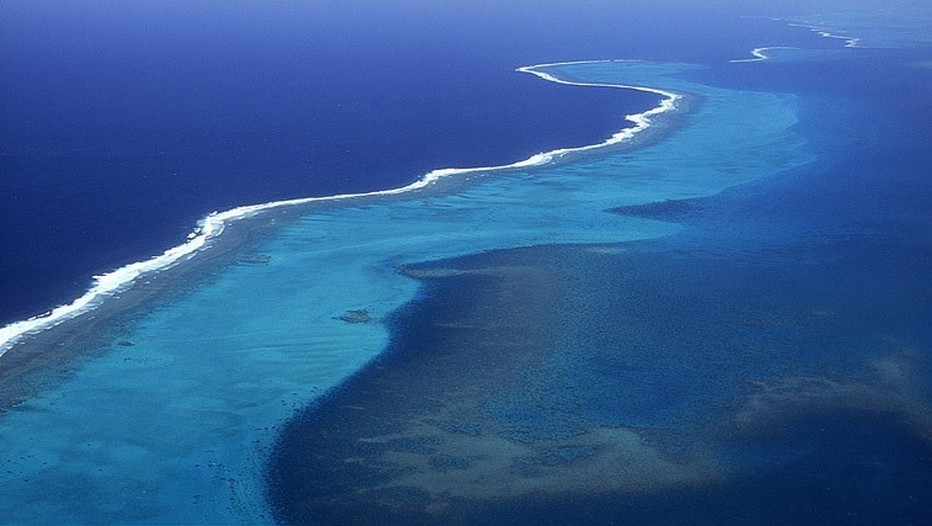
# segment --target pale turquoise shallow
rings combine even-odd
[[[636,62],[611,62],[554,66],[548,71],[566,80],[648,86],[694,95],[691,111],[664,117],[664,137],[640,148],[611,147],[539,168],[490,172],[449,194],[426,192],[309,212],[252,250],[269,257],[265,264],[231,266],[170,304],[142,316],[119,337],[134,346],[111,345],[103,356],[85,364],[74,376],[0,417],[0,448],[6,454],[0,475],[0,502],[18,504],[0,511],[0,523],[191,523],[272,522],[263,497],[262,469],[279,425],[292,414],[354,373],[385,349],[389,335],[380,320],[416,296],[418,283],[396,272],[398,265],[498,249],[554,243],[608,244],[671,235],[679,230],[679,225],[616,215],[607,210],[621,206],[713,195],[722,189],[790,169],[813,160],[791,129],[797,118],[794,95],[719,89],[682,80],[677,74],[694,67]],[[337,318],[348,311],[365,309],[376,322],[350,324]]]

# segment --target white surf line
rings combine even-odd
[[[844,48],[856,48],[861,40],[860,38],[836,34],[829,31],[825,27],[813,25],[805,22],[799,22],[778,18],[772,18],[773,21],[784,23],[790,27],[804,28],[816,33],[823,38],[839,39],[845,41]],[[755,48],[751,52],[752,58],[730,60],[729,63],[744,63],[764,61],[771,58],[766,52],[770,50],[783,49],[799,49],[791,46],[767,46]]]
[[[548,81],[568,85],[628,89],[658,94],[664,97],[659,105],[642,113],[628,115],[624,118],[636,126],[620,130],[602,143],[580,147],[558,149],[533,155],[523,160],[511,164],[485,167],[434,169],[413,183],[399,188],[378,191],[292,199],[238,207],[220,212],[213,212],[198,222],[198,226],[187,236],[187,241],[149,259],[128,264],[110,272],[93,277],[93,284],[88,291],[70,303],[58,306],[43,314],[9,324],[0,329],[0,358],[25,337],[39,333],[92,310],[107,298],[130,288],[141,275],[168,268],[193,257],[211,241],[222,233],[227,223],[275,208],[321,202],[366,197],[401,194],[428,186],[443,177],[471,173],[540,166],[569,153],[582,152],[616,144],[629,139],[650,126],[652,117],[675,109],[675,103],[681,96],[675,93],[647,87],[604,83],[590,83],[566,81],[539,69],[566,65],[625,61],[600,60],[552,63],[521,67],[517,71],[531,74]]]
[[[794,22],[778,19],[774,19],[778,21],[787,22],[787,26],[794,27],[804,28],[816,33],[823,38],[839,39],[845,41],[844,48],[856,48],[862,39],[838,34],[830,32],[827,28],[810,24],[805,22]]]
[[[754,58],[738,59],[733,59],[728,62],[733,63],[742,63],[757,62],[767,60],[772,58],[766,53],[771,50],[784,49],[798,49],[791,46],[767,46],[765,47],[759,47],[752,50],[751,54]]]
[[[597,60],[593,61],[577,61],[552,63],[521,67],[516,71],[532,74],[545,80],[560,84],[587,87],[601,87],[633,90],[656,94],[664,97],[658,106],[642,113],[626,115],[625,120],[634,124],[634,127],[622,129],[601,143],[573,148],[567,148],[554,150],[545,154],[550,156],[550,159],[572,153],[587,151],[612,145],[631,139],[634,135],[648,128],[651,124],[651,117],[674,110],[677,102],[682,96],[675,93],[655,88],[640,86],[604,83],[576,82],[564,80],[544,71],[539,71],[540,68],[546,68],[582,64],[607,63],[622,63],[631,61],[611,60]]]

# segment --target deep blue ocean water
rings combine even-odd
[[[270,212],[232,227],[263,232],[200,273],[197,269],[128,312],[76,318],[62,340],[40,339],[12,349],[0,364],[18,364],[17,351],[61,355],[56,368],[25,371],[0,385],[0,503],[0,523],[71,523],[868,524],[932,522],[932,322],[932,178],[932,50],[879,18],[855,19],[866,41],[899,42],[900,49],[846,49],[839,39],[766,18],[807,12],[813,6],[677,5],[601,2],[545,5],[358,1],[232,6],[213,2],[148,5],[4,3],[0,7],[3,75],[0,112],[1,241],[4,319],[15,319],[78,295],[91,274],[159,252],[183,239],[197,218],[214,209],[275,199],[397,187],[436,167],[510,162],[547,148],[599,141],[617,128],[619,116],[655,105],[657,96],[556,85],[513,70],[518,65],[587,58],[635,58],[645,62],[562,65],[545,70],[567,80],[645,85],[692,95],[644,144],[570,156],[555,164],[481,174],[448,189]],[[768,45],[797,45],[765,61],[730,63]],[[925,21],[906,2],[885,13]]]
[[[0,24],[2,38],[0,99],[0,170],[4,190],[0,196],[0,298],[0,322],[9,323],[69,301],[88,288],[92,276],[156,254],[182,241],[198,220],[211,211],[281,199],[401,187],[434,168],[494,165],[518,161],[540,151],[599,142],[619,128],[623,115],[653,105],[654,96],[613,90],[572,90],[513,72],[516,67],[543,62],[597,58],[669,59],[702,62],[745,56],[748,49],[770,39],[810,45],[827,45],[813,33],[760,18],[736,22],[735,17],[687,6],[631,7],[597,1],[589,10],[557,5],[542,9],[528,2],[431,5],[420,2],[332,2],[225,5],[213,2],[173,2],[150,5],[110,1],[62,6],[59,2],[4,2]],[[710,38],[711,27],[730,38]],[[668,32],[677,38],[656,38],[656,31]]]

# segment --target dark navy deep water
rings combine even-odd
[[[644,94],[556,86],[514,71],[514,67],[543,62],[597,58],[627,58],[715,62],[746,55],[749,48],[771,41],[816,46],[833,45],[809,32],[760,18],[741,19],[702,7],[675,5],[636,6],[598,1],[581,10],[575,6],[522,3],[325,2],[228,5],[220,2],[74,3],[12,1],[0,7],[0,99],[0,247],[0,322],[14,321],[72,299],[89,287],[91,276],[158,253],[181,242],[197,220],[212,210],[279,199],[381,189],[405,185],[432,168],[509,163],[548,149],[599,142],[620,126],[620,116],[653,105],[655,98]]]

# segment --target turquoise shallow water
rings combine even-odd
[[[0,514],[4,522],[68,523],[271,522],[264,498],[263,467],[280,425],[295,412],[360,369],[386,347],[389,335],[381,320],[416,296],[419,283],[396,272],[399,265],[499,249],[548,244],[608,244],[667,236],[681,230],[675,223],[608,213],[618,207],[704,196],[813,161],[794,129],[797,98],[787,94],[714,88],[677,77],[692,66],[623,62],[559,66],[549,70],[564,79],[650,86],[689,94],[691,111],[663,117],[661,139],[635,150],[621,146],[542,167],[488,173],[449,194],[428,191],[310,211],[249,250],[249,263],[228,266],[205,283],[150,312],[138,316],[99,357],[85,362],[68,378],[1,415],[0,444],[5,454],[0,472],[0,501],[19,503]]]

